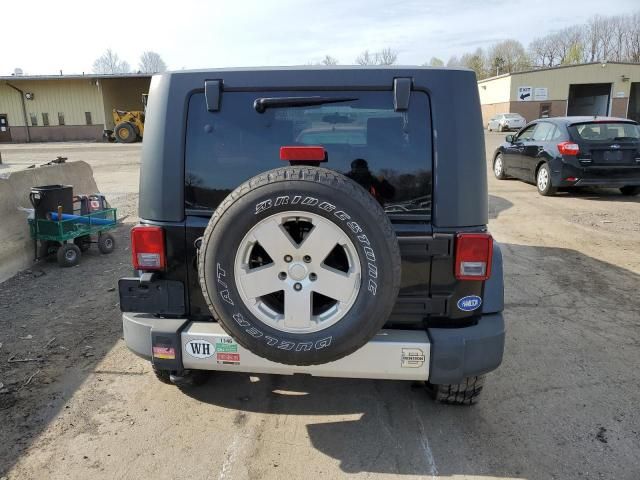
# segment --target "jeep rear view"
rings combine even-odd
[[[499,248],[487,231],[487,187],[482,124],[475,76],[471,71],[421,68],[306,68],[211,70],[167,73],[154,77],[150,90],[142,155],[139,210],[140,224],[131,231],[134,276],[120,280],[119,287],[125,340],[130,350],[151,361],[159,380],[184,386],[201,382],[208,370],[424,381],[439,402],[473,404],[482,390],[484,375],[500,365],[504,344],[502,259]]]

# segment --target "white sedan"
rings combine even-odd
[[[490,131],[496,130],[501,132],[507,130],[518,130],[526,125],[526,119],[518,113],[504,113],[495,116],[491,118],[487,124],[487,130]]]

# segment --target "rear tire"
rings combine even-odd
[[[621,194],[625,196],[634,196],[640,194],[640,186],[625,186],[620,188]]]
[[[80,248],[76,244],[68,243],[63,245],[58,249],[57,254],[57,258],[58,264],[62,267],[72,267],[78,264],[80,260],[81,254]]]
[[[466,378],[462,383],[458,384],[435,385],[427,383],[427,388],[436,402],[451,405],[465,405],[469,406],[477,403],[484,386],[485,376],[475,376]]]
[[[494,172],[494,176],[499,180],[503,180],[507,178],[504,168],[504,162],[502,154],[498,154],[494,160],[493,169]]]
[[[129,122],[124,122],[116,126],[114,130],[114,135],[117,142],[122,143],[134,143],[137,139],[137,134],[135,128]]]
[[[539,194],[543,196],[552,196],[557,192],[557,188],[552,186],[551,179],[551,174],[550,169],[548,163],[544,162],[538,169],[536,173],[536,184]]]

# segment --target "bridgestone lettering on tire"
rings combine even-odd
[[[342,358],[360,348],[382,328],[395,304],[400,282],[400,253],[393,229],[381,206],[368,192],[341,174],[322,168],[286,167],[267,172],[251,179],[229,195],[214,213],[205,231],[199,252],[198,267],[201,289],[214,317],[237,342],[257,355],[279,363],[298,365],[322,364]]]

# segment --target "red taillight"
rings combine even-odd
[[[282,146],[280,149],[280,159],[284,161],[316,161],[323,162],[327,160],[325,149],[321,146]]]
[[[456,244],[455,267],[455,275],[458,280],[487,280],[491,274],[491,268],[493,245],[493,240],[490,234],[476,233],[462,233],[457,235]]]
[[[560,153],[560,154],[574,156],[578,155],[579,151],[579,145],[572,142],[566,141],[558,144],[557,147]]]
[[[131,229],[132,263],[135,270],[163,270],[166,266],[164,232],[161,227],[153,226],[137,226]]]

